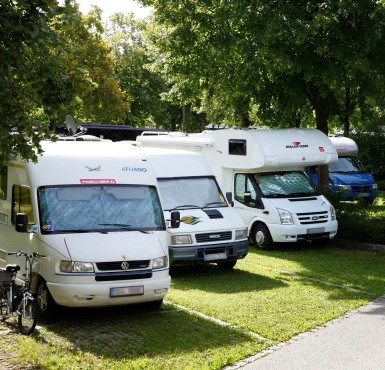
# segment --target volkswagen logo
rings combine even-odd
[[[318,216],[314,216],[313,215],[312,220],[314,220],[314,221],[319,219],[319,217]]]
[[[121,264],[121,268],[124,270],[128,270],[129,268],[130,267],[128,262],[127,261],[123,261]]]

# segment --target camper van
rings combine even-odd
[[[213,173],[207,162],[201,154],[182,150],[162,148],[151,148],[143,146],[140,149],[153,169],[157,178],[162,205],[166,219],[170,218],[171,211],[180,211],[180,225],[178,229],[170,228],[168,238],[170,261],[171,265],[177,265],[203,263],[215,263],[220,269],[230,269],[234,267],[238,259],[243,258],[247,255],[249,244],[246,225],[237,213],[229,205],[217,182]]]
[[[372,204],[377,195],[377,185],[372,175],[366,170],[357,157],[358,153],[358,147],[354,140],[346,137],[335,135],[330,135],[329,138],[337,150],[338,156],[338,161],[333,163],[329,164],[329,185],[330,189],[336,196],[340,200],[361,200],[365,203]],[[315,167],[309,167],[307,171],[314,183],[318,185],[318,177]]]
[[[77,141],[41,142],[43,154],[38,156],[37,162],[10,160],[6,166],[0,166],[0,264],[18,263],[6,253],[21,250],[31,253],[36,252],[46,256],[33,266],[32,293],[36,294],[39,311],[43,317],[53,316],[59,306],[76,307],[93,307],[144,303],[157,308],[170,288],[170,282],[166,224],[161,206],[156,178],[150,166],[137,147],[124,148],[111,142]],[[177,227],[179,222],[177,212],[169,216],[173,219],[171,227]]]
[[[144,133],[136,139],[144,146],[176,148],[202,153],[208,162],[221,187],[231,201],[234,208],[248,226],[249,239],[262,249],[270,249],[277,243],[291,243],[303,240],[325,241],[336,237],[338,225],[334,208],[326,198],[320,194],[304,171],[305,167],[311,165],[326,165],[337,160],[337,152],[327,136],[315,129],[282,129],[270,130],[248,129],[223,129],[192,134],[176,133],[149,135]]]

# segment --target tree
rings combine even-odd
[[[130,14],[117,13],[110,17],[105,34],[113,53],[113,59],[117,78],[120,84],[130,97],[130,111],[127,111],[123,122],[129,125],[141,127],[145,126],[165,128],[171,130],[175,130],[187,122],[190,128],[194,123],[201,122],[200,116],[190,111],[189,107],[174,104],[167,100],[167,92],[170,88],[166,78],[158,71],[152,68],[153,53],[146,40],[146,35],[151,31],[151,24],[145,20],[137,20]]]
[[[292,117],[294,127],[303,111],[306,116],[310,106],[314,114],[316,127],[327,135],[329,120],[339,116],[345,123],[358,104],[363,104],[368,95],[373,96],[382,92],[384,69],[383,61],[385,29],[385,8],[383,2],[375,0],[351,0],[337,1],[331,0],[320,2],[283,0],[263,1],[259,0],[230,2],[221,0],[205,1],[186,1],[182,4],[171,0],[142,0],[143,5],[151,5],[155,8],[154,19],[159,25],[158,38],[153,40],[164,58],[159,58],[159,63],[174,82],[174,95],[188,101],[195,101],[198,97],[210,116],[211,106],[223,107],[223,119],[233,111],[245,125],[249,122],[253,103],[261,112]],[[328,187],[328,176],[324,169],[320,177],[321,185],[325,191]]]
[[[1,120],[0,131],[1,150],[0,155],[0,163],[8,161],[10,153],[18,153],[25,158],[34,158],[35,154],[33,149],[38,146],[40,140],[48,131],[46,127],[40,127],[36,130],[35,123],[29,117],[39,100],[39,94],[43,88],[38,71],[41,64],[46,71],[51,71],[51,66],[46,62],[50,47],[55,47],[58,43],[56,36],[49,26],[50,19],[59,11],[56,0],[20,0],[16,2],[12,0],[3,0],[0,4],[0,113]]]
[[[65,115],[69,114],[79,119],[100,122],[121,122],[129,108],[128,97],[122,90],[115,75],[110,48],[103,38],[104,29],[101,20],[101,9],[94,6],[87,15],[80,14],[77,4],[67,1],[65,11],[62,15],[55,17],[51,25],[60,41],[60,47],[50,49],[50,63],[56,67],[51,74],[42,72],[43,81],[46,87],[42,95],[42,107],[52,126],[59,126],[63,125]]]

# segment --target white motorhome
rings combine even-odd
[[[166,220],[170,218],[171,211],[180,211],[180,225],[178,229],[170,228],[168,240],[171,265],[191,263],[216,263],[219,268],[230,269],[234,267],[238,259],[243,258],[247,255],[249,244],[247,232],[247,227],[239,215],[229,205],[219,186],[211,169],[202,155],[198,153],[174,149],[141,147],[142,152],[152,167],[158,180],[159,191]]]
[[[17,263],[6,252],[20,250],[39,253],[48,257],[40,260],[33,267],[34,277],[31,291],[37,295],[38,306],[42,316],[48,317],[56,313],[57,306],[78,307],[121,305],[136,303],[145,303],[158,308],[169,289],[170,282],[166,226],[159,197],[156,177],[140,150],[135,147],[126,148],[111,142],[48,141],[41,143],[44,153],[38,156],[37,163],[10,160],[7,166],[0,166],[0,264]],[[177,212],[173,216],[173,227],[178,225]]]
[[[326,165],[337,160],[337,152],[327,136],[315,129],[282,129],[270,130],[248,129],[225,129],[194,134],[172,133],[156,135],[143,133],[136,140],[147,146],[182,148],[202,153],[206,158],[223,190],[234,198],[233,203],[235,209],[248,226],[249,237],[259,248],[268,249],[275,243],[296,242],[302,240],[327,240],[335,237],[338,226],[334,208],[326,198],[319,193],[304,171],[307,165]]]

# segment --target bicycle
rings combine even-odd
[[[43,258],[46,257],[37,253],[29,254],[20,250],[19,252],[11,252],[7,254],[25,258],[25,279],[21,285],[16,285],[16,277],[17,273],[20,269],[20,266],[16,264],[9,264],[4,268],[0,270],[0,321],[4,322],[10,318],[17,312],[18,317],[18,325],[20,332],[25,335],[30,335],[35,329],[38,318],[38,308],[35,300],[33,296],[30,292],[30,288],[32,276],[32,263],[37,258]]]

